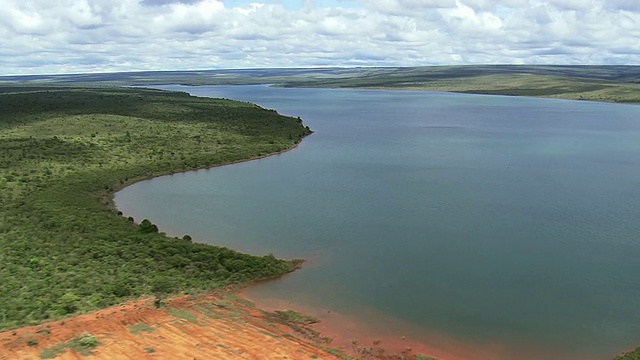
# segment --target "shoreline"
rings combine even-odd
[[[403,336],[397,337],[386,336],[382,337],[371,334],[361,336],[365,329],[352,319],[334,312],[332,316],[317,316],[321,320],[313,328],[318,330],[321,336],[331,336],[335,341],[327,345],[339,346],[339,350],[352,356],[358,356],[367,355],[365,343],[370,343],[369,348],[373,349],[379,340],[387,357],[391,353],[399,358],[403,356],[413,355],[415,357],[420,355],[434,357],[438,360],[464,360],[470,357],[455,355],[450,352],[423,344]],[[288,148],[272,153],[213,166],[205,166],[188,169],[182,171],[154,174],[150,176],[135,178],[121,184],[113,184],[108,199],[109,206],[115,211],[119,211],[114,200],[116,193],[131,185],[163,176],[168,176],[196,171],[213,169],[262,159],[283,154],[297,148],[302,142],[303,138]],[[262,311],[297,310],[292,308],[280,309],[272,309],[262,306],[263,302],[258,299],[249,298],[246,294],[246,289],[281,279],[300,269],[307,259],[288,259],[295,265],[291,270],[276,276],[252,281],[246,284],[241,284],[233,291],[245,300],[257,305],[258,309]],[[355,328],[359,338],[364,339],[361,346],[354,346],[353,339],[348,336],[350,330],[352,334]],[[351,322],[351,325],[345,329],[343,324]],[[474,357],[478,360],[491,360],[482,358]],[[384,343],[377,338],[384,338]],[[303,315],[311,315],[303,311]],[[334,323],[336,319],[340,323]],[[123,213],[122,218],[127,216]],[[214,289],[214,293],[218,290]]]
[[[482,356],[477,352],[460,344],[446,348],[416,340],[412,337],[399,334],[382,334],[364,324],[358,318],[327,309],[321,309],[281,300],[258,298],[249,295],[245,292],[251,286],[239,289],[239,295],[251,302],[264,311],[274,312],[279,311],[294,311],[318,319],[316,323],[309,325],[312,329],[318,332],[322,338],[329,339],[328,345],[341,351],[350,356],[357,358],[361,357],[379,359],[421,359],[421,356],[428,359],[447,360],[466,360],[472,358],[476,360],[490,360],[494,358]]]
[[[109,208],[115,211],[119,211],[114,201],[115,194],[127,187],[137,183],[161,177],[203,170],[207,170],[237,164],[263,159],[274,156],[281,155],[297,148],[307,136],[310,136],[314,133],[312,132],[301,139],[290,147],[271,153],[244,159],[237,160],[227,163],[210,166],[203,166],[195,167],[175,172],[161,172],[145,176],[132,178],[120,183],[111,184],[111,189],[105,194],[101,194],[101,198],[107,202]],[[124,214],[119,216],[124,217]]]
[[[50,87],[43,93],[38,91],[6,92],[1,101],[16,108],[7,113],[4,170],[0,176],[3,202],[3,229],[9,235],[1,237],[7,265],[0,269],[7,280],[1,295],[0,324],[3,331],[90,312],[127,300],[131,295],[172,294],[193,289],[209,290],[230,283],[270,276],[292,269],[292,262],[271,257],[257,257],[231,250],[183,242],[179,244],[172,237],[158,233],[157,227],[138,227],[117,211],[114,201],[115,191],[139,181],[163,175],[257,159],[294,149],[311,131],[302,121],[250,103],[230,100],[200,98],[142,89],[70,87]],[[22,271],[25,257],[36,264],[30,271]],[[53,275],[48,269],[72,273],[73,277]],[[10,292],[11,288],[21,288],[25,283],[32,284],[18,293]],[[24,148],[22,153],[15,152],[14,141]],[[185,267],[197,263],[199,272]],[[29,162],[24,159],[24,149],[29,149]],[[68,294],[71,304],[67,306],[63,294]],[[76,276],[89,281],[74,281]]]
[[[595,360],[614,359],[625,350],[607,356],[597,357],[584,352],[580,353],[562,348],[552,347],[543,347],[534,343],[511,343],[497,338],[485,341],[465,339],[427,329],[373,309],[358,307],[358,313],[346,313],[335,309],[323,308],[321,304],[307,304],[303,298],[291,300],[277,294],[251,294],[256,287],[265,286],[274,281],[284,280],[283,276],[295,276],[294,271],[275,278],[251,283],[237,289],[238,295],[253,303],[258,308],[268,312],[283,311],[293,311],[318,319],[317,323],[311,324],[311,328],[319,332],[323,338],[331,339],[330,345],[339,349],[350,356],[358,358],[383,360],[396,359],[421,359],[420,355],[430,360],[538,360],[542,359],[565,360]]]
[[[566,359],[561,357],[548,357],[541,351],[505,354],[499,344],[480,348],[442,338],[436,339],[448,346],[426,345],[408,336],[386,334],[378,336],[347,315],[331,312],[330,316],[320,316],[317,323],[307,312],[272,310],[242,293],[247,289],[231,287],[187,295],[181,294],[163,300],[160,306],[154,305],[154,297],[143,297],[91,312],[60,320],[0,332],[0,360],[39,358],[74,359],[89,355],[95,359],[142,359],[173,358],[177,359],[210,358],[225,360],[246,358],[263,359],[322,359],[427,360]],[[94,338],[99,343],[91,348],[77,347],[77,341],[85,337]],[[634,357],[615,357],[616,360],[636,359]]]
[[[297,272],[293,271],[274,278],[253,281],[237,289],[238,296],[248,300],[261,310],[270,312],[291,311],[315,318],[319,321],[310,325],[313,330],[318,331],[322,338],[331,339],[328,346],[334,347],[355,358],[367,358],[384,360],[409,359],[422,359],[421,355],[430,360],[494,360],[499,359],[512,360],[511,357],[500,356],[494,349],[478,347],[444,335],[418,328],[403,321],[373,309],[364,309],[367,316],[351,314],[317,305],[306,304],[302,299],[291,300],[277,295],[259,294],[250,294],[254,290],[262,286],[268,286],[276,281],[286,281],[285,277],[296,276]],[[309,265],[313,267],[313,260]]]
[[[111,202],[113,203],[113,197],[117,191],[119,191],[130,185],[146,180],[149,180],[158,177],[183,173],[186,173],[192,171],[197,171],[205,169],[213,169],[219,167],[257,160],[277,155],[280,155],[284,153],[297,148],[301,141],[299,141],[288,148],[272,153],[226,163],[213,166],[205,166],[188,169],[173,173],[160,174],[136,179],[129,183],[129,182],[117,187],[115,185],[112,193]],[[348,348],[350,344],[348,337],[344,337],[350,333],[344,331],[348,331],[350,330],[340,329],[341,325],[337,324],[333,327],[329,326],[329,328],[334,328],[337,334],[335,338],[342,343]],[[289,272],[270,278],[258,280],[247,285],[247,287],[257,286],[261,284],[283,278],[284,276],[289,274]],[[335,319],[345,315],[334,313],[335,317],[328,317],[320,323],[326,325],[331,325],[331,318]],[[360,345],[367,344],[371,344],[376,338],[367,338],[366,342],[361,340]],[[391,340],[385,337],[382,342],[383,345],[391,342]],[[458,358],[444,356],[442,359],[458,359]],[[473,359],[485,359],[482,357],[474,356]],[[412,345],[412,348],[417,349],[419,345]],[[240,293],[244,292],[244,289],[239,289]],[[466,359],[470,357],[461,357],[460,359]],[[260,303],[260,300],[256,300],[255,303]],[[290,271],[294,271],[300,267],[295,267],[297,268]],[[487,96],[492,94],[483,94]],[[577,99],[568,99],[572,101]],[[426,92],[430,90],[422,90]],[[602,102],[600,101],[592,101],[595,102]],[[342,323],[348,320],[343,320]],[[421,90],[420,88],[415,90]],[[519,96],[518,94],[513,96]],[[113,204],[116,210],[115,204]],[[264,308],[261,305],[260,308]],[[428,352],[424,353],[428,355]]]

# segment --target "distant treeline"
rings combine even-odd
[[[74,85],[81,84],[140,85],[155,84],[216,85],[269,84],[290,87],[365,88],[442,91],[499,95],[555,97],[568,99],[631,103],[640,103],[640,66],[622,65],[464,65],[458,66],[325,68],[257,69],[235,69],[188,71],[156,71],[92,74],[13,76],[0,78],[0,83],[39,85],[45,83]]]

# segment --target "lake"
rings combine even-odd
[[[249,289],[248,297],[290,303],[311,309],[324,309],[353,318],[375,333],[402,333],[420,342],[453,343],[490,351],[498,358],[547,359],[606,359],[640,344],[640,106],[546,99],[406,91],[272,88],[265,86],[188,87],[175,85],[160,88],[185,91],[198,96],[222,97],[253,102],[286,115],[299,116],[316,132],[290,152],[255,161],[157,178],[130,186],[115,194],[117,207],[138,221],[148,218],[170,235],[190,234],[196,241],[221,245],[249,253],[308,259],[306,267],[284,278]]]

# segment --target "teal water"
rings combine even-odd
[[[350,314],[373,326],[385,327],[370,314],[383,314],[418,328],[472,344],[500,344],[505,347],[549,349],[548,359],[606,359],[640,342],[640,106],[541,99],[421,92],[270,88],[261,86],[197,87],[164,86],[198,95],[246,100],[302,119],[316,132],[293,151],[257,161],[157,178],[130,186],[116,194],[116,205],[129,217],[149,219],[174,236],[189,233],[196,241],[221,244],[244,252],[310,259],[308,267],[283,279],[251,290],[255,296],[273,297]]]

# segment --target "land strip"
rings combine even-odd
[[[441,91],[482,94],[560,98],[566,99],[640,104],[640,66],[593,65],[589,66],[559,65],[466,65],[461,66],[334,68],[266,69],[234,69],[190,71],[137,72],[101,74],[45,75],[0,77],[0,82],[9,85],[29,85],[54,84],[75,85],[80,84],[139,85],[181,84],[188,85],[233,85],[264,84],[291,87],[356,88]]]
[[[499,95],[559,98],[565,99],[625,103],[640,103],[640,67],[590,66],[462,66],[399,68],[381,68],[356,76],[321,79],[292,80],[281,86],[300,87],[358,88],[379,89],[419,90]]]

